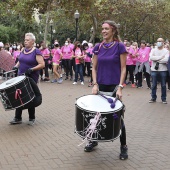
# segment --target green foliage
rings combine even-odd
[[[79,26],[78,32],[79,40],[88,39],[93,36],[93,37],[100,37],[101,28],[101,24],[104,20],[108,19],[113,20],[120,24],[120,34],[122,38],[127,38],[130,40],[136,40],[138,37],[138,40],[144,39],[148,41],[152,41],[152,35],[154,35],[155,39],[160,36],[167,38],[170,36],[170,31],[169,27],[170,21],[170,1],[168,0],[71,0],[13,0],[7,0],[0,3],[0,18],[1,16],[0,24],[6,26],[10,26],[17,29],[19,33],[17,37],[21,40],[25,32],[33,32],[40,40],[44,37],[38,33],[40,32],[44,33],[44,29],[47,25],[49,21],[46,24],[46,18],[47,10],[50,14],[49,20],[53,19],[54,23],[53,27],[56,31],[52,39],[59,39],[63,43],[67,37],[70,37],[73,41],[75,37],[75,24],[74,13],[77,9],[80,14],[79,22],[78,26]],[[41,22],[39,26],[36,24],[32,18],[34,8],[38,9],[41,14]],[[48,33],[47,38],[50,43],[50,27],[47,32]],[[90,32],[91,27],[95,28],[93,32]]]
[[[2,25],[0,25],[0,41],[4,42],[5,43],[9,42],[13,42],[17,40],[18,38],[17,37],[17,33],[18,35],[17,29],[10,27],[6,27]]]

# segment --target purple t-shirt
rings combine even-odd
[[[126,49],[123,43],[119,42],[115,42],[115,43],[112,47],[108,48],[107,48],[100,44],[98,44],[94,47],[93,52],[96,56],[97,55],[98,60],[97,71],[97,82],[98,84],[109,85],[118,85],[120,81],[121,67],[120,58],[120,54],[127,53]]]
[[[36,59],[36,55],[41,55],[42,57],[42,55],[39,49],[35,49],[32,53],[26,54],[25,55],[22,51],[19,57],[19,61],[20,65],[19,68],[18,75],[22,75],[23,74],[30,68],[32,68],[38,65],[38,63]],[[35,71],[33,71],[30,76],[36,83],[38,82],[39,74],[39,70]]]

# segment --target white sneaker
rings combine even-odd
[[[73,85],[76,85],[77,83],[78,82],[74,82]]]
[[[81,85],[84,85],[84,82],[81,82]]]
[[[28,125],[33,126],[35,122],[35,119],[30,119],[28,123]]]

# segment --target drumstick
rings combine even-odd
[[[99,92],[98,93],[99,95],[106,99],[109,103],[113,103],[113,99],[109,98],[108,98]]]

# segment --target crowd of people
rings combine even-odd
[[[43,41],[37,44],[33,45],[40,50],[44,59],[45,64],[44,68],[40,70],[40,77],[41,81],[61,84],[63,81],[63,74],[65,74],[65,80],[75,81],[71,84],[75,85],[80,81],[81,85],[84,85],[84,76],[89,77],[89,82],[88,87],[93,86],[92,74],[93,54],[94,56],[93,49],[93,43],[88,43],[85,39],[82,43],[77,41],[72,45],[70,38],[67,38],[63,46],[56,39],[53,45],[53,49],[48,48],[45,42]],[[128,53],[126,61],[126,75],[125,80],[123,84],[124,88],[127,85],[131,85],[132,88],[142,88],[143,86],[142,84],[143,80],[146,80],[148,90],[151,89],[151,82],[152,78],[151,74],[151,70],[153,70],[152,63],[154,63],[151,56],[153,50],[159,48],[159,42],[152,45],[143,40],[139,44],[136,42],[130,42],[126,39],[124,39],[124,44]],[[22,43],[15,43],[10,46],[7,42],[5,45],[0,41],[0,46],[11,55],[16,64],[23,47]],[[167,89],[170,90],[170,78],[168,70],[168,60],[165,64],[166,72],[166,79]],[[170,46],[168,41],[162,43],[162,46],[170,52]],[[49,76],[49,69],[51,69],[53,76]],[[158,75],[158,82],[161,81]],[[161,67],[157,70],[158,72]]]

